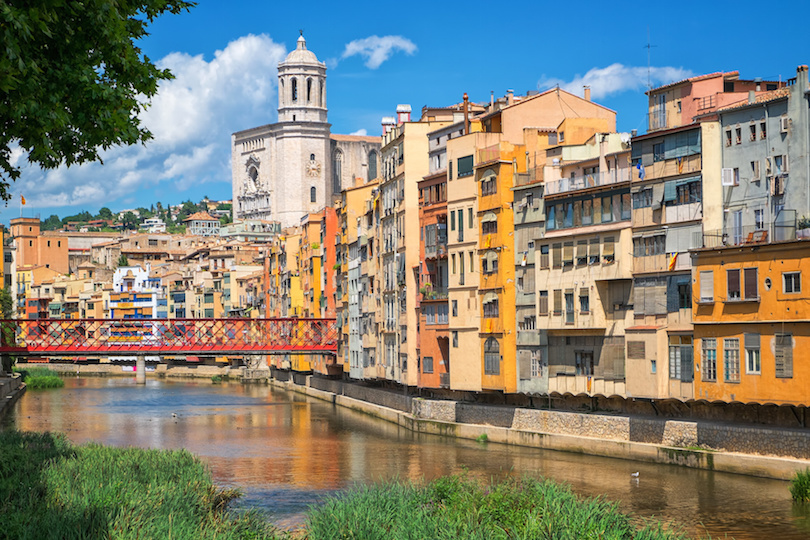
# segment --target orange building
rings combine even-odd
[[[11,230],[11,237],[15,243],[17,253],[16,263],[18,267],[32,267],[43,266],[64,274],[69,273],[68,238],[44,236],[40,234],[40,218],[26,218],[22,217],[10,220]]]
[[[449,314],[448,293],[447,232],[447,177],[445,169],[427,176],[418,183],[419,197],[420,244],[419,248],[420,264],[419,289],[417,297],[417,308],[420,314],[419,331],[417,345],[419,349],[419,370],[417,386],[425,388],[449,388],[449,375],[450,371],[448,318]]]
[[[769,243],[763,238],[751,237],[747,243],[731,247],[704,248],[691,251],[694,269],[693,306],[695,374],[694,393],[697,399],[780,404],[810,404],[810,363],[806,362],[807,356],[795,352],[810,348],[810,300],[804,278],[805,268],[810,273],[810,241],[801,240]]]

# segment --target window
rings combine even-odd
[[[727,382],[740,382],[740,375],[739,338],[732,338],[730,339],[724,339],[724,349],[723,353],[724,363],[724,380]]]
[[[456,256],[455,254],[451,254],[451,264],[452,274],[456,275]]]
[[[759,160],[755,160],[750,162],[751,174],[751,180],[756,181],[760,181],[760,164]]]
[[[692,306],[691,301],[692,301],[691,294],[691,283],[688,282],[684,283],[678,283],[678,309],[691,309]]]
[[[456,300],[452,300],[452,315],[453,317],[457,317],[458,315],[458,301]]]
[[[566,313],[565,324],[574,324],[574,290],[565,290],[565,309]]]
[[[214,311],[215,310],[206,308],[204,311],[204,317],[207,318],[213,318],[214,316]]]
[[[576,248],[576,266],[584,266],[588,264],[588,256],[587,252],[588,244],[588,240],[578,240]]]
[[[457,177],[460,178],[473,175],[473,155],[462,157],[457,159]]]
[[[562,290],[558,289],[553,291],[553,316],[562,316]]]
[[[716,381],[717,358],[716,353],[716,338],[702,338],[702,381]]]
[[[663,161],[665,158],[664,148],[664,144],[665,143],[662,142],[653,144],[653,161],[656,162]]]
[[[760,139],[766,139],[767,136],[766,123],[765,121],[761,121],[760,124]]]
[[[298,88],[297,79],[293,77],[291,87],[291,98],[293,102],[297,102],[298,96]]]
[[[313,203],[317,202],[317,192],[316,187],[312,186],[310,190],[310,199],[311,203]]]
[[[792,378],[793,369],[793,341],[792,334],[786,333],[777,333],[774,337],[775,376],[778,378]]]
[[[498,299],[497,294],[493,293],[488,293],[484,296],[483,303],[483,314],[484,318],[499,318],[499,312]]]
[[[473,208],[469,206],[468,211],[468,228],[472,229],[474,225],[473,222]]]
[[[580,310],[581,314],[587,314],[590,312],[589,303],[589,288],[581,288],[580,291],[579,302],[580,300]]]
[[[755,222],[755,226],[756,230],[764,230],[764,209],[755,209],[754,214]]]
[[[594,375],[594,364],[593,351],[575,351],[575,361],[576,375],[589,376]]]
[[[549,247],[548,243],[540,246],[540,268],[545,269],[549,268]]]
[[[490,274],[497,273],[498,269],[498,256],[496,252],[492,251],[488,251],[482,259],[482,270],[484,274]]]
[[[492,195],[497,193],[497,177],[493,176],[483,178],[481,182],[481,195],[483,196]]]
[[[740,269],[731,269],[727,271],[727,300],[740,300],[741,296],[740,283]]]
[[[736,127],[735,130],[735,141],[737,145],[740,145],[742,141],[742,128],[740,127]]]
[[[499,350],[500,350],[498,341],[495,338],[491,337],[485,341],[484,352],[484,370],[486,375],[500,375],[500,357]]]
[[[783,292],[787,294],[801,293],[801,272],[788,272],[782,274],[783,278]]]
[[[652,206],[653,189],[643,189],[639,191],[632,194],[632,203],[634,209],[645,208]]]
[[[534,378],[538,377],[542,377],[542,372],[541,351],[531,351],[531,377]]]
[[[714,301],[713,280],[713,271],[701,271],[699,276],[700,280],[700,297],[699,301],[703,303],[709,303]]]
[[[574,261],[574,246],[573,242],[564,242],[563,247],[562,262],[564,267],[572,266]]]
[[[538,311],[539,315],[548,315],[548,290],[539,291],[538,300]]]
[[[333,193],[340,193],[342,184],[342,152],[336,151],[333,157]]]
[[[725,145],[726,146],[728,147],[732,145],[732,134],[731,129],[727,129],[725,133],[726,134]]]
[[[433,373],[433,358],[431,357],[423,357],[422,361],[423,373]]]
[[[458,331],[454,331],[456,330],[452,331],[452,345],[454,348],[458,348]]]
[[[756,141],[756,124],[752,122],[749,126],[749,141],[754,142],[752,141]]]
[[[615,258],[615,248],[614,237],[603,237],[602,254],[603,264],[610,264],[614,262]]]
[[[450,216],[450,230],[453,231],[455,230],[456,218],[456,213],[452,210],[449,212]]]
[[[744,282],[743,286],[744,290],[744,298],[747,300],[756,300],[759,298],[758,291],[758,272],[757,268],[746,268],[743,270]]]
[[[374,180],[377,176],[377,163],[378,155],[376,151],[372,150],[368,156],[368,169],[367,180],[369,181]],[[314,160],[314,155],[310,158]]]
[[[744,335],[746,362],[746,374],[760,374],[761,370],[760,343],[760,334],[747,334]]]
[[[676,336],[670,336],[669,345],[669,375],[671,379],[676,379],[682,382],[692,382],[693,378],[693,361],[692,336]]]

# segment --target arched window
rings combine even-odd
[[[374,180],[377,176],[377,162],[378,156],[376,151],[372,150],[369,154],[368,159],[368,176],[367,180],[370,181]]]
[[[298,90],[297,79],[293,77],[291,85],[291,98],[292,102],[297,102],[298,96]]]
[[[280,81],[280,90],[279,95],[283,101],[283,98],[285,90],[285,82],[283,78],[281,78]]]
[[[311,103],[312,84],[312,80],[310,77],[308,80],[307,78],[306,91],[306,99],[307,103]]]
[[[484,370],[486,375],[500,375],[500,356],[499,351],[500,349],[498,341],[493,337],[491,337],[486,340],[484,348]]]
[[[324,87],[324,83],[322,79],[319,83],[319,92],[318,97],[319,95],[320,105],[321,107],[325,107],[325,100]]]
[[[315,159],[315,154],[310,154],[310,161],[314,161]]]
[[[341,192],[342,186],[342,152],[338,150],[334,152],[333,161],[333,193],[337,194]]]
[[[310,202],[313,203],[317,202],[317,191],[315,186],[312,186],[310,190]]]

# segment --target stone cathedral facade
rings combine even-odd
[[[327,117],[326,86],[326,66],[307,48],[305,38],[300,36],[295,49],[278,66],[278,122],[237,132],[232,135],[233,220],[258,219],[280,222],[282,227],[298,225],[303,216],[333,203],[342,190],[355,185],[358,177],[364,182],[376,178],[380,159],[380,137],[331,134]]]

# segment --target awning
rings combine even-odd
[[[481,219],[481,223],[484,223],[497,221],[497,215],[493,212],[487,212]]]
[[[498,299],[497,293],[493,292],[489,292],[484,295],[482,303],[485,304],[492,302],[499,300]]]

